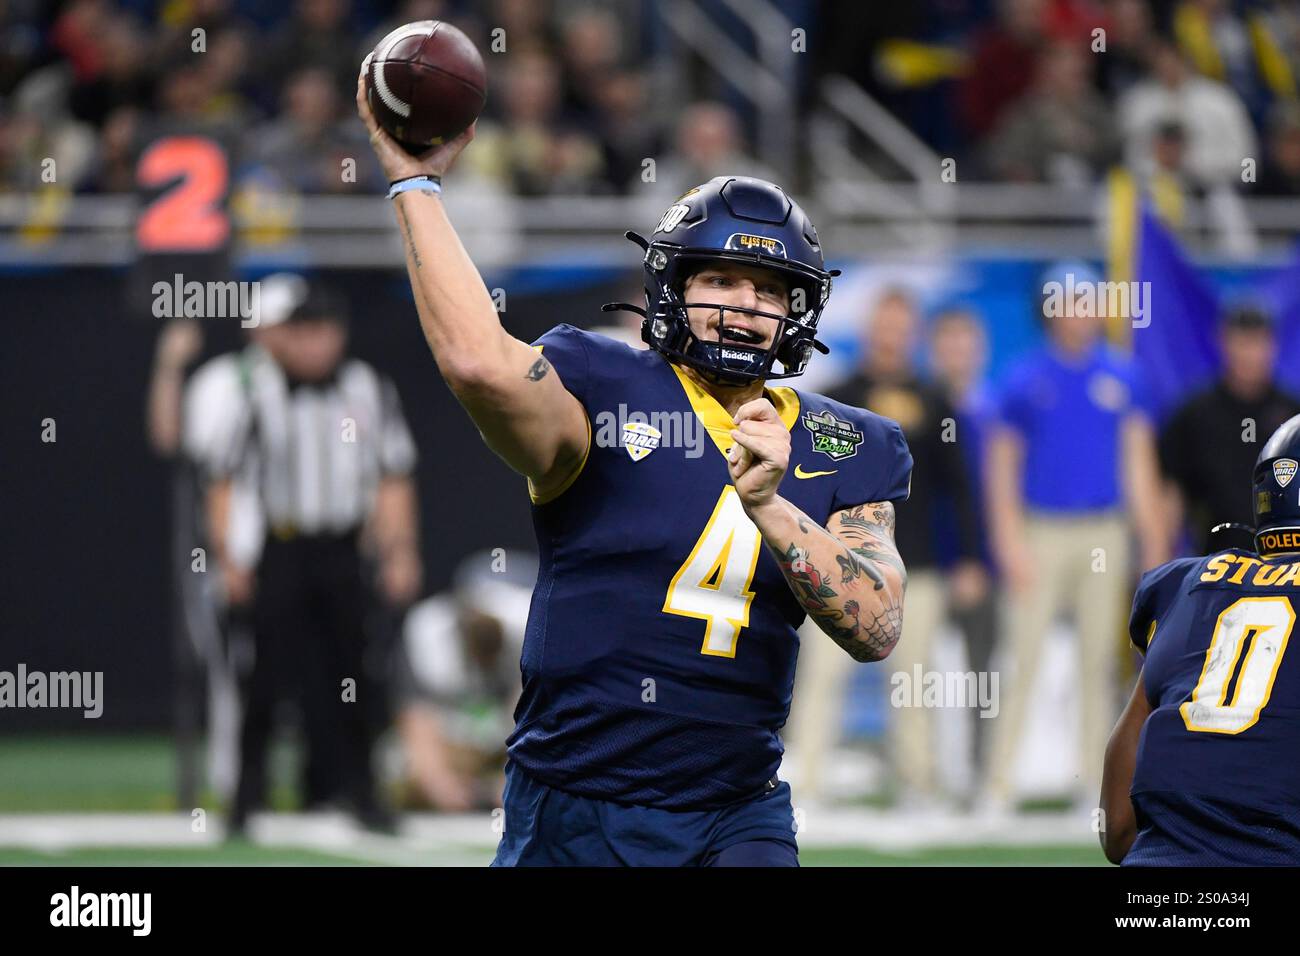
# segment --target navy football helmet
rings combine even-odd
[[[1300,473],[1300,414],[1288,420],[1275,431],[1259,454],[1253,475],[1253,489],[1255,525],[1255,547],[1258,554],[1300,551]]]
[[[644,250],[646,309],[623,303],[607,304],[604,311],[630,310],[642,315],[642,340],[671,359],[693,367],[715,382],[730,384],[794,377],[803,372],[814,348],[826,354],[828,348],[814,337],[837,270],[826,271],[817,232],[805,212],[779,186],[761,179],[738,176],[720,176],[687,192],[665,211],[649,241],[633,231],[625,234]],[[685,302],[685,280],[702,269],[722,261],[773,269],[790,286],[791,310],[786,315],[704,301]],[[759,348],[746,343],[739,332],[726,332],[728,312],[759,316],[778,322],[771,345]],[[690,329],[687,306],[718,309],[719,341],[700,340]]]

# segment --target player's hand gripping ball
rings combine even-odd
[[[428,20],[405,24],[383,38],[363,64],[367,101],[378,123],[411,155],[418,155],[460,134],[477,119],[486,102],[486,72],[480,53],[464,33],[444,21]]]

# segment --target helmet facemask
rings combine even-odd
[[[815,339],[817,323],[830,291],[830,277],[800,265],[755,254],[683,249],[662,243],[648,243],[645,248],[647,310],[642,325],[642,338],[651,346],[719,384],[742,385],[757,381],[795,377],[803,372],[814,348],[825,353],[829,350]],[[788,284],[792,308],[787,315],[698,298],[687,301],[684,294],[688,277],[721,263],[734,263],[770,270]],[[752,316],[777,325],[768,345],[759,346],[743,342],[727,334],[728,314]],[[716,310],[718,340],[700,338],[691,327],[689,308]],[[782,370],[773,370],[777,362]]]

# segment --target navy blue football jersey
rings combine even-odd
[[[1287,654],[1300,596],[1300,562],[1279,558],[1263,559],[1245,550],[1233,549],[1209,556],[1176,560],[1144,574],[1136,593],[1130,623],[1130,638],[1145,655],[1144,686],[1152,711],[1142,730],[1131,794],[1137,816],[1138,836],[1123,863],[1149,865],[1300,864],[1300,690],[1300,649]]]
[[[761,794],[775,775],[783,749],[778,733],[788,715],[803,611],[741,505],[724,459],[733,422],[722,406],[663,356],[562,324],[535,343],[585,409],[592,434],[588,456],[570,483],[532,506],[541,562],[521,659],[523,687],[508,748],[510,758],[544,784],[584,796],[662,808],[703,809],[719,807]],[[778,493],[823,525],[838,510],[868,502],[906,499],[912,459],[898,424],[869,412],[788,388],[767,388],[767,395],[792,433],[792,454]]]

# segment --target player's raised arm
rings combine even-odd
[[[406,260],[423,332],[445,381],[474,420],[488,445],[516,471],[530,478],[539,495],[563,481],[583,459],[589,437],[585,413],[579,401],[567,392],[548,362],[535,349],[509,335],[502,326],[488,290],[448,218],[438,195],[418,189],[398,194],[393,201],[404,242]],[[377,123],[366,100],[364,72],[358,77],[357,107],[383,169],[391,182],[417,176],[442,176],[473,136],[473,126],[456,138],[416,158],[406,153]]]
[[[737,443],[729,466],[744,508],[772,551],[794,595],[818,626],[858,662],[877,661],[887,657],[901,636],[906,569],[894,543],[894,507],[889,501],[862,504],[836,512],[824,528],[776,492],[789,460],[790,434],[767,399],[756,399],[741,407],[736,416],[737,428],[731,434]]]

